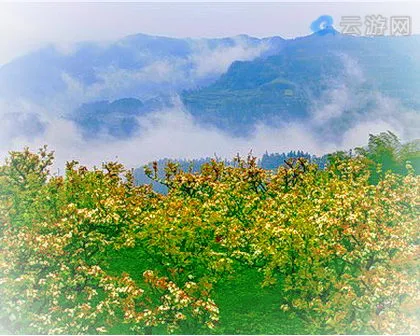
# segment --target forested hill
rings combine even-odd
[[[420,104],[420,36],[388,37],[347,36],[333,30],[293,39],[284,39],[280,37],[256,38],[244,35],[214,39],[183,39],[135,34],[105,45],[95,42],[85,42],[74,45],[71,53],[65,53],[56,46],[49,46],[13,60],[0,68],[0,101],[7,103],[8,109],[0,118],[6,120],[19,133],[43,134],[51,117],[71,119],[87,138],[103,136],[120,139],[143,134],[136,119],[174,107],[173,101],[180,102],[174,106],[182,110],[198,124],[211,125],[235,136],[248,136],[261,124],[276,126],[291,122],[304,123],[317,134],[322,134],[322,141],[337,141],[347,131],[357,126],[361,122],[382,122],[404,131],[403,137],[413,139],[418,131],[414,125],[418,123]],[[31,127],[22,127],[22,119],[27,120]]]
[[[380,96],[398,100],[403,108],[418,110],[420,106],[419,90],[420,86],[420,36],[398,37],[356,37],[336,33],[321,35],[316,34],[287,41],[280,53],[267,58],[233,63],[227,72],[211,85],[195,90],[185,91],[182,96],[183,101],[189,111],[198,120],[206,124],[210,124],[237,135],[249,134],[260,121],[270,124],[275,123],[310,119],[315,114],[319,103],[321,109],[340,98],[344,102],[341,113],[334,116],[333,127],[329,127],[329,132],[336,130],[339,135],[343,128],[351,126],[361,117],[368,117],[380,105]],[[338,102],[335,108],[340,109]],[[354,97],[347,101],[346,97]]]
[[[335,160],[347,157],[361,156],[366,159],[370,168],[370,181],[375,184],[385,172],[390,171],[401,174],[407,174],[407,164],[408,162],[416,174],[420,174],[420,140],[416,140],[404,143],[394,134],[389,131],[375,135],[371,134],[367,145],[363,147],[359,147],[345,151],[339,151],[334,153],[326,154],[320,157],[300,150],[286,153],[270,153],[266,152],[257,162],[257,166],[267,170],[275,170],[282,166],[288,166],[287,161],[302,158],[317,165],[319,169],[325,169],[328,164],[334,164]],[[164,193],[168,192],[166,186],[150,178],[145,172],[145,168],[152,171],[156,166],[157,172],[157,180],[163,180],[165,177],[165,167],[170,163],[177,165],[180,171],[197,173],[200,172],[202,165],[209,162],[214,158],[207,157],[203,158],[190,160],[182,159],[169,159],[167,158],[156,161],[134,170],[134,175],[136,184],[152,184],[154,189],[159,192]],[[222,160],[216,157],[216,161],[223,161],[226,166],[235,166],[238,164],[233,160]]]

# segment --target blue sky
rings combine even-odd
[[[342,16],[380,14],[384,16],[401,15],[412,15],[413,33],[420,34],[420,2],[370,2],[369,3],[360,2],[344,3],[325,2],[263,3],[208,3],[204,2],[184,3],[128,3],[124,2],[114,3],[10,3],[0,2],[0,64],[6,63],[12,59],[47,43],[57,43],[66,48],[75,41],[90,40],[113,40],[130,34],[141,33],[179,37],[216,37],[246,34],[260,37],[277,35],[288,38],[310,34],[310,23],[321,15],[328,14],[334,18],[335,23],[339,22]]]

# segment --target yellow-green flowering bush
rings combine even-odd
[[[274,286],[278,291],[278,308],[307,321],[314,333],[418,333],[419,273],[419,178],[408,168],[408,176],[387,173],[374,185],[369,182],[369,163],[362,157],[336,157],[325,171],[302,159],[289,161],[275,172],[261,169],[253,157],[235,159],[235,167],[215,160],[203,166],[200,173],[181,172],[175,164],[168,164],[163,182],[169,187],[167,195],[156,194],[149,186],[135,186],[132,173],[115,162],[90,170],[73,162],[68,163],[65,176],[53,176],[47,171],[53,157],[43,148],[40,153],[12,152],[7,162],[0,169],[0,216],[1,226],[0,249],[1,323],[15,333],[93,333],[108,332],[118,324],[127,324],[133,332],[140,333],[163,327],[171,333],[191,324],[211,330],[219,325],[219,310],[212,298],[218,283],[227,282],[239,269],[253,268],[265,275],[261,286]],[[111,273],[107,264],[109,255],[124,249],[137,249],[153,266],[142,274]],[[157,180],[156,165],[146,172]]]

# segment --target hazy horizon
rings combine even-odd
[[[102,68],[84,68],[85,62],[77,61],[76,72],[90,71],[98,81],[84,82],[57,66],[56,72],[49,72],[49,63],[45,61],[43,71],[31,76],[38,63],[25,63],[33,81],[29,83],[18,65],[17,76],[12,75],[4,87],[13,91],[12,97],[0,94],[0,157],[4,157],[8,150],[20,149],[27,144],[33,149],[46,144],[57,151],[60,163],[75,158],[90,165],[117,158],[131,167],[164,157],[181,158],[193,158],[217,155],[229,158],[239,152],[245,154],[252,150],[256,153],[301,150],[319,155],[339,149],[347,149],[366,144],[369,134],[389,130],[401,136],[404,141],[418,135],[418,110],[402,105],[399,99],[374,90],[364,92],[359,90],[364,84],[365,71],[358,66],[357,60],[343,59],[342,77],[330,78],[331,86],[317,99],[310,99],[311,110],[306,121],[284,122],[278,125],[259,123],[254,133],[246,138],[239,138],[214,127],[205,127],[195,122],[181,102],[138,119],[144,130],[127,139],[104,138],[93,140],[85,140],[76,123],[63,117],[85,103],[130,97],[141,98],[143,83],[151,83],[167,94],[176,100],[181,90],[199,85],[194,79],[210,76],[214,80],[223,75],[234,61],[253,61],[265,52],[264,46],[254,46],[241,41],[231,46],[214,48],[198,46],[187,56],[176,60],[160,59],[152,53],[150,62],[134,70],[107,64]],[[53,43],[65,61],[72,52],[73,43],[95,40],[97,46],[131,35],[142,34],[180,38],[214,38],[244,35],[259,37],[279,36],[288,39],[311,34],[310,25],[321,15],[331,16],[338,31],[341,16],[382,15],[386,17],[404,15],[412,16],[412,34],[420,34],[420,2],[346,3],[89,3],[0,3],[0,66],[43,46]],[[318,132],[334,122],[338,118],[342,122],[352,118],[353,124],[343,129],[339,139],[331,141]],[[368,100],[375,106],[364,115],[350,114],[349,109],[361,108]],[[52,94],[37,94],[39,83],[50,87]],[[185,70],[189,65],[195,70],[194,77],[185,79]],[[43,132],[32,132],[36,123]],[[16,76],[18,85],[12,86]],[[173,83],[180,84],[175,90]]]
[[[125,2],[113,3],[83,3],[79,2],[65,3],[30,3],[10,3],[0,2],[0,66],[19,56],[48,44],[58,44],[65,48],[76,42],[87,41],[110,41],[138,33],[153,35],[184,38],[210,38],[234,36],[244,34],[257,37],[279,36],[285,38],[292,38],[311,34],[310,24],[321,15],[330,15],[337,26],[342,16],[358,15],[362,17],[373,14],[387,16],[410,15],[412,19],[412,34],[420,34],[420,2],[354,2],[350,3],[338,2],[318,2],[294,3],[282,2],[258,3],[242,2],[226,3],[222,2],[210,3],[201,2],[189,3],[129,3]]]

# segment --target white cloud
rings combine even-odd
[[[375,134],[389,130],[395,133],[404,141],[414,140],[420,133],[420,113],[407,107],[398,99],[387,96],[378,91],[362,88],[366,81],[363,70],[355,60],[344,54],[340,57],[343,63],[343,73],[335,78],[328,81],[330,88],[322,93],[321,97],[312,100],[311,105],[310,118],[306,123],[313,126],[313,133],[320,133],[325,140],[332,139],[343,148],[351,148],[366,144],[369,134]]]
[[[153,58],[149,55],[141,55],[143,51],[139,51],[134,48],[131,53],[140,52],[138,63],[142,65],[137,68],[122,68],[115,64],[94,68],[92,77],[97,79],[93,82],[86,83],[67,72],[63,71],[58,74],[57,82],[63,84],[64,89],[49,88],[47,83],[48,90],[50,93],[47,98],[44,94],[38,98],[33,98],[32,105],[39,105],[46,110],[59,110],[61,114],[68,114],[83,103],[101,100],[114,100],[129,97],[134,97],[143,100],[153,98],[160,94],[167,94],[204,85],[217,78],[228,69],[231,64],[235,61],[253,60],[269,49],[268,43],[253,44],[243,36],[234,37],[232,44],[213,48],[209,47],[209,40],[188,40],[192,48],[191,54],[186,57],[159,57]],[[67,57],[77,51],[80,45],[74,44],[55,45],[56,50]],[[26,90],[36,92],[37,78],[29,77],[27,81],[22,81],[15,85],[19,87],[23,86]],[[107,48],[102,42],[94,45]],[[49,71],[48,67],[45,71]]]
[[[367,143],[369,133],[370,134],[378,134],[382,132],[390,131],[396,134],[401,134],[401,128],[381,120],[371,121],[361,122],[344,133],[343,136],[342,143],[348,148],[352,148],[365,146]]]
[[[330,88],[323,92],[320,98],[311,100],[312,107],[311,112],[312,120],[315,124],[320,125],[340,118],[346,113],[359,109],[364,106],[371,97],[371,92],[360,91],[360,87],[365,81],[364,74],[357,61],[345,54],[338,55],[343,65],[342,74],[337,74],[337,78],[330,78],[325,80],[325,84]]]
[[[33,151],[45,144],[56,152],[57,167],[63,167],[64,161],[75,159],[86,165],[98,165],[102,162],[117,159],[129,167],[137,167],[150,161],[166,157],[173,158],[193,158],[217,155],[222,157],[232,159],[238,152],[244,156],[252,150],[255,155],[260,156],[267,150],[275,152],[296,149],[308,150],[316,154],[321,154],[335,149],[334,145],[327,145],[317,142],[305,126],[297,124],[288,124],[276,129],[265,125],[259,125],[254,135],[247,139],[233,137],[216,129],[206,128],[196,124],[189,115],[185,113],[181,105],[172,109],[168,109],[142,118],[138,121],[144,127],[141,133],[127,140],[119,140],[112,138],[97,140],[87,140],[83,139],[78,129],[72,122],[58,118],[51,120],[43,134],[31,139],[21,135],[1,144],[0,153],[3,157],[8,150],[18,150],[29,144]]]
[[[212,50],[205,44],[198,47],[193,54],[191,58],[196,70],[195,73],[198,77],[204,77],[209,75],[220,74],[226,72],[231,64],[235,61],[245,61],[252,60],[260,56],[269,49],[269,45],[266,43],[262,43],[257,46],[251,46],[247,40],[240,37],[236,37],[234,46],[226,47],[220,47]]]
[[[379,116],[376,120],[362,117],[351,126],[347,127],[340,138],[335,141],[326,141],[325,137],[317,133],[310,120],[306,122],[296,123],[289,123],[274,127],[262,124],[258,125],[253,135],[248,138],[233,137],[217,129],[198,125],[184,109],[179,100],[175,108],[169,108],[140,118],[141,131],[131,138],[123,140],[105,136],[94,140],[88,140],[83,138],[77,126],[70,121],[59,118],[50,119],[43,134],[28,136],[22,135],[11,137],[2,138],[0,144],[0,157],[4,157],[8,150],[19,150],[28,145],[34,150],[46,144],[56,152],[57,163],[56,167],[63,167],[65,161],[75,159],[90,166],[99,165],[104,161],[117,160],[129,167],[138,167],[148,162],[162,158],[184,158],[188,159],[211,156],[216,154],[220,157],[231,159],[238,153],[245,155],[252,150],[254,155],[261,156],[265,151],[274,152],[283,152],[291,150],[301,150],[320,155],[338,150],[344,150],[366,144],[369,133],[378,133],[383,131],[390,130],[399,135],[405,134],[408,123],[412,122],[414,117],[418,122],[418,115],[411,111],[405,112],[406,118],[385,118],[391,110],[384,109],[385,103],[381,107],[380,112],[371,111]],[[385,99],[389,107],[394,106]]]

